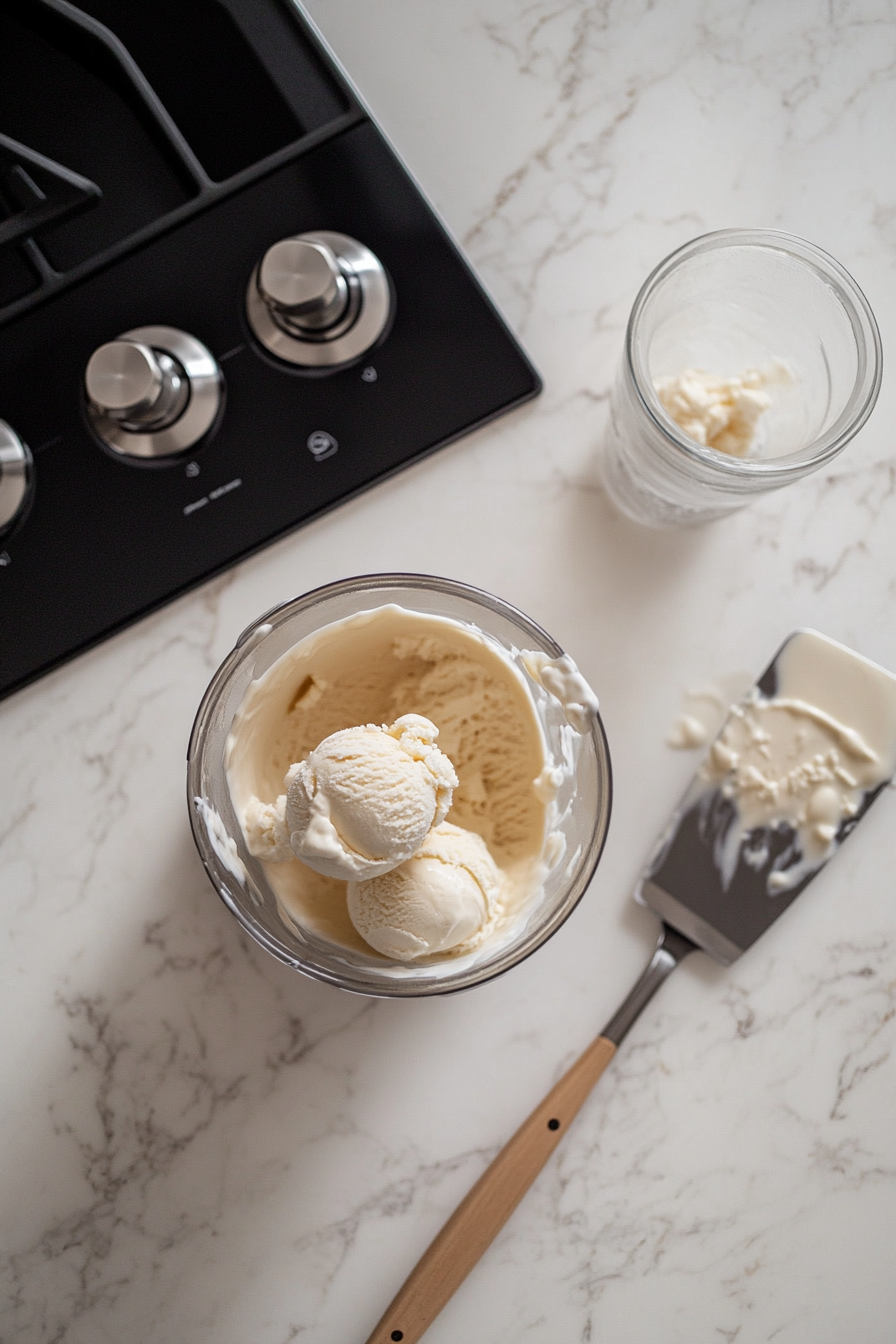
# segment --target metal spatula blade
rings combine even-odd
[[[659,941],[648,967],[613,1018],[503,1148],[433,1241],[369,1337],[368,1344],[416,1344],[493,1240],[537,1176],[634,1022],[669,974],[688,953],[700,948],[727,966],[748,949],[832,858],[896,770],[896,676],[815,631],[797,631],[786,640],[752,691],[732,709],[649,862],[636,895],[664,920]]]
[[[817,709],[838,760],[817,765],[815,775],[842,773],[853,779],[864,762],[871,787],[849,789],[851,810],[837,821],[834,835],[815,857],[803,855],[799,828],[786,820],[745,829],[740,825],[737,801],[700,771],[684,796],[639,885],[636,898],[654,910],[661,918],[723,964],[731,964],[774,922],[830,860],[887,783],[896,767],[896,677],[835,641],[808,629],[789,636],[757,683],[739,705],[787,703]],[[814,790],[827,787],[824,778],[803,785],[808,807]],[[796,759],[789,773],[798,775],[807,762]],[[830,724],[850,730],[852,738],[830,731]],[[867,762],[863,745],[879,759]],[[783,712],[798,720],[799,710]],[[725,736],[724,725],[716,742]]]

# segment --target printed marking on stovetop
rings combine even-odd
[[[56,445],[62,442],[64,436],[60,434],[32,449],[32,455],[35,456]]]
[[[8,567],[12,563],[12,559],[8,552],[4,550],[5,551],[0,552],[0,567],[4,568]]]
[[[245,343],[241,343],[216,358],[219,365],[220,364],[237,355],[247,348],[246,347]]]
[[[306,442],[307,448],[317,463],[325,460],[337,452],[339,445],[337,439],[327,431],[317,430],[311,433]]]
[[[229,482],[208,492],[208,494],[184,506],[183,511],[184,516],[190,516],[210,503],[241,487],[242,483],[241,478],[235,478]]]

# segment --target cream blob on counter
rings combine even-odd
[[[676,717],[666,738],[666,745],[677,750],[694,750],[704,746],[713,739],[720,729],[731,704],[745,695],[752,685],[752,677],[746,673],[731,673],[720,676],[713,682],[691,687],[682,693],[680,712]]]
[[[355,951],[398,958],[418,957],[425,965],[509,939],[536,902],[546,874],[563,857],[564,837],[557,830],[556,791],[573,768],[568,743],[556,760],[550,755],[541,719],[540,698],[553,698],[563,709],[573,737],[588,730],[597,701],[570,659],[509,652],[474,626],[389,604],[327,625],[293,647],[247,689],[228,736],[225,762],[229,791],[249,849],[259,858],[284,920]],[[421,745],[445,759],[452,778],[431,753],[433,799],[441,786],[451,789],[447,833],[437,803],[431,835],[391,881],[360,864],[354,872],[342,869],[336,848],[356,852],[327,829],[335,816],[328,803],[324,840],[314,842],[335,859],[336,867],[317,862],[318,871],[296,856],[295,832],[290,832],[287,789],[316,766],[316,754],[325,740],[349,731],[393,734],[403,721],[436,728],[437,738]],[[427,864],[432,878],[450,879],[460,913],[441,922],[463,938],[453,948],[444,945],[448,932],[439,933],[431,952],[417,933],[396,940],[383,923],[381,912],[394,908],[399,896],[417,902]],[[498,875],[497,885],[485,879],[485,860],[473,862],[479,841]],[[350,916],[348,882],[360,928],[377,929],[373,945],[364,939]],[[469,844],[453,832],[472,832]]]
[[[734,821],[719,839],[717,860],[726,889],[741,860],[759,871],[766,869],[768,895],[791,889],[829,860],[871,797],[896,773],[896,677],[841,645],[813,631],[800,631],[790,638],[773,663],[774,691],[767,695],[758,687],[732,707],[701,768],[696,787],[706,803],[707,786],[735,805]],[[799,844],[771,856],[771,836],[783,827],[794,831]]]

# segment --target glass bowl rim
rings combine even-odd
[[[201,792],[202,748],[211,714],[237,665],[253,648],[288,619],[333,597],[395,588],[457,596],[494,612],[519,628],[530,631],[552,657],[562,657],[566,651],[527,614],[495,594],[458,580],[412,572],[388,572],[359,575],[322,585],[273,606],[246,626],[212,677],[202,697],[193,722],[187,752],[187,800],[192,836],[204,869],[217,894],[248,935],[275,959],[308,977],[363,997],[387,999],[431,998],[466,991],[494,980],[529,958],[564,925],[587,892],[606,845],[613,804],[613,773],[607,737],[600,711],[593,715],[590,737],[598,784],[598,802],[587,842],[585,859],[569,882],[567,895],[535,937],[509,946],[495,964],[482,963],[483,975],[476,966],[458,976],[456,981],[435,979],[424,986],[399,979],[364,988],[344,981],[337,972],[307,964],[275,942],[222,887],[210,864],[208,836],[194,802]]]

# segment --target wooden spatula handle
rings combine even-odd
[[[615,1043],[600,1035],[584,1052],[498,1154],[449,1219],[415,1267],[370,1336],[367,1344],[416,1344],[497,1235],[547,1161],[616,1051]]]

